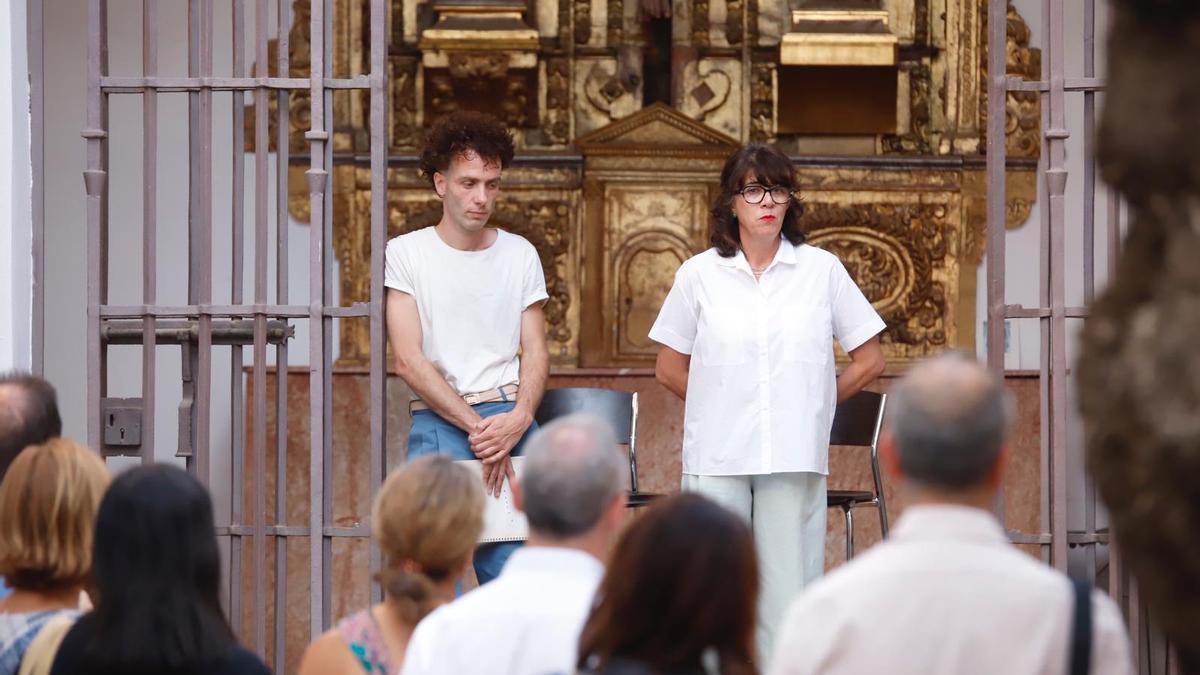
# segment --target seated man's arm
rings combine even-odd
[[[411,295],[394,289],[388,289],[386,297],[386,322],[389,339],[394,355],[394,366],[397,373],[426,405],[444,419],[470,434],[474,431],[481,418],[451,387],[422,352],[422,332],[416,301]]]

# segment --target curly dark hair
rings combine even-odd
[[[454,157],[473,153],[488,161],[498,162],[503,169],[510,164],[514,155],[514,145],[512,137],[501,121],[489,114],[471,111],[456,111],[439,118],[428,131],[420,158],[419,167],[421,174],[433,185],[433,173],[446,171]]]
[[[793,164],[787,156],[775,147],[761,144],[747,144],[737,151],[725,162],[720,179],[720,192],[711,209],[710,243],[722,257],[732,257],[740,248],[739,227],[733,213],[732,200],[744,186],[746,177],[752,174],[757,182],[765,187],[783,186],[793,191],[797,188]],[[799,245],[807,239],[799,222],[803,211],[798,198],[793,197],[785,213],[781,230],[784,238],[793,245]]]

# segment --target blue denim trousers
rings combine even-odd
[[[442,418],[431,410],[422,410],[413,412],[407,455],[408,460],[431,454],[443,454],[454,460],[472,460],[476,459],[470,448],[467,433]],[[499,542],[480,545],[474,553],[474,569],[480,586],[498,576],[509,556],[523,544],[519,542]],[[516,406],[514,401],[498,401],[478,404],[472,407],[483,418],[511,411]],[[511,453],[512,457],[521,455],[525,444],[530,436],[538,427],[535,420]]]

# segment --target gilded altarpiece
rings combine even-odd
[[[949,346],[974,347],[975,271],[982,257],[984,131],[986,127],[985,0],[878,0],[875,5],[895,43],[895,130],[863,138],[822,138],[784,133],[780,121],[792,112],[781,105],[780,80],[790,66],[781,46],[796,35],[800,8],[868,5],[827,0],[674,0],[669,29],[669,59],[655,62],[652,31],[635,0],[391,0],[389,8],[389,233],[393,235],[435,223],[440,206],[414,168],[422,132],[436,117],[457,109],[484,109],[503,118],[518,144],[518,163],[506,173],[503,197],[492,222],[529,238],[540,251],[551,299],[547,307],[548,335],[556,367],[649,366],[656,348],[645,335],[680,261],[706,247],[707,212],[723,157],[741,142],[773,142],[796,158],[812,243],[836,252],[888,322],[884,343],[891,363],[898,365]],[[367,301],[369,174],[353,157],[365,148],[368,108],[357,94],[334,95],[334,237],[342,304]],[[1036,193],[1033,175],[1041,136],[1036,92],[1009,94],[1007,127],[1009,226],[1022,225]],[[364,72],[367,56],[365,0],[334,0],[332,75],[348,78]],[[1008,17],[1008,74],[1013,77],[1038,77],[1041,60],[1023,20],[1010,5]],[[368,344],[365,322],[347,321],[340,329],[340,365],[365,364]],[[308,2],[292,4],[291,74],[306,74]],[[308,117],[306,94],[292,95],[289,112],[292,152],[301,153]],[[299,221],[308,219],[302,164],[292,169],[292,213]],[[669,101],[649,105],[646,81],[669,71]],[[254,143],[252,117],[247,117],[247,144]]]

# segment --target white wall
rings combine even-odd
[[[5,158],[0,163],[0,372],[13,369],[29,369],[31,365],[32,248],[30,125],[30,107],[28,74],[26,0],[9,0],[0,4],[0,158]]]
[[[66,435],[86,440],[86,214],[82,172],[85,167],[85,144],[79,133],[85,122],[86,14],[75,3],[49,2],[45,4],[46,102],[46,375],[58,388]],[[109,304],[142,304],[143,165],[143,110],[140,95],[114,95],[110,98],[109,137]],[[157,207],[157,304],[187,304],[188,101],[185,93],[163,93],[158,96]],[[220,91],[213,96],[213,303],[231,302],[232,135],[232,94]],[[211,434],[213,450],[212,478],[219,514],[227,512],[231,418],[230,397],[232,386],[243,386],[242,376],[231,377],[230,348],[215,347],[212,356]],[[158,460],[171,460],[178,445],[177,411],[181,396],[180,348],[160,345],[156,357],[155,449]],[[109,0],[109,69],[111,75],[142,75],[141,0]],[[187,2],[159,3],[159,75],[187,75]],[[141,397],[141,347],[121,346],[109,348],[108,396]],[[289,304],[308,303],[308,225],[292,222],[289,227]],[[242,155],[246,162],[243,191],[246,231],[243,299],[249,303],[254,297],[254,155]],[[216,3],[214,69],[217,75],[232,74],[232,30],[229,3]],[[275,299],[275,163],[273,154],[269,166],[269,302]],[[307,320],[300,320],[289,350],[290,365],[306,365],[308,352]],[[247,6],[247,64],[253,58],[254,7]],[[252,349],[245,349],[244,364],[253,365]]]

